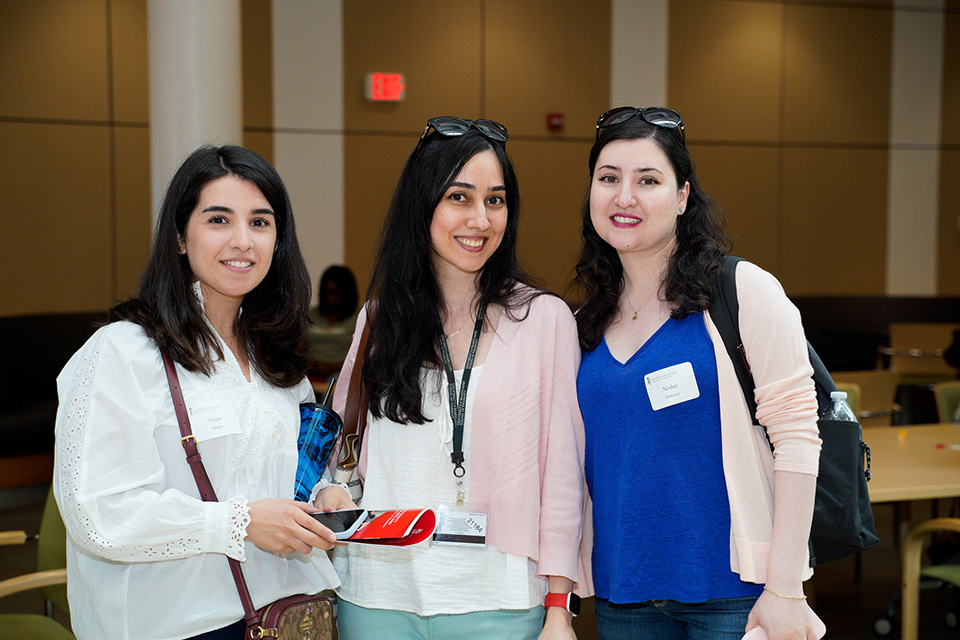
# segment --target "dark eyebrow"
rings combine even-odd
[[[453,181],[448,185],[448,189],[454,187],[462,188],[470,190],[476,190],[475,186],[469,183]],[[504,185],[496,185],[498,186],[491,187],[489,191],[504,191],[506,190]]]
[[[654,167],[641,167],[634,170],[634,173],[642,173],[651,171],[663,174],[664,173],[661,169]]]
[[[216,212],[233,213],[233,210],[228,207],[220,205],[212,205],[205,208],[202,212]],[[269,215],[274,216],[275,214],[272,210],[264,208],[256,209],[251,213],[261,215]]]

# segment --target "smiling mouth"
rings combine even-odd
[[[240,261],[232,260],[230,261],[222,261],[222,264],[233,267],[238,268],[247,268],[253,265],[252,261]]]
[[[614,215],[610,218],[615,224],[626,225],[635,225],[640,223],[642,219],[631,216]]]
[[[485,244],[488,238],[467,238],[455,236],[456,241],[468,250],[474,250],[481,249]]]

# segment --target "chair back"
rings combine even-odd
[[[900,408],[895,401],[899,378],[899,374],[895,371],[879,369],[873,370],[842,372],[832,372],[831,376],[840,390],[841,384],[850,385],[856,385],[858,391],[857,398],[857,406],[851,405],[856,414],[862,426],[891,426],[893,422],[893,416],[900,412]]]
[[[51,486],[47,496],[39,530],[37,549],[37,571],[44,571],[54,569],[61,569],[66,567],[66,532]],[[60,584],[41,588],[44,598],[65,612],[69,612],[66,591],[66,585]]]
[[[937,406],[938,418],[940,422],[952,422],[960,401],[960,380],[954,380],[934,384],[934,394]]]
[[[955,377],[957,371],[944,360],[943,353],[952,342],[954,331],[960,329],[960,325],[953,323],[890,323],[889,328],[890,347],[884,351],[890,358],[890,368],[904,375],[934,382],[938,379],[949,379]]]

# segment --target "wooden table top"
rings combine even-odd
[[[889,427],[864,427],[863,440],[871,448],[872,462],[872,478],[868,484],[871,502],[882,502],[916,500],[960,496],[960,430],[951,423],[909,425]]]

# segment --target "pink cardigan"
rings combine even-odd
[[[518,322],[502,317],[484,363],[484,372],[477,386],[472,417],[473,428],[468,457],[478,462],[471,469],[470,510],[488,513],[488,541],[501,551],[526,556],[538,562],[538,576],[558,575],[577,581],[583,504],[585,492],[583,465],[584,446],[583,425],[576,394],[576,377],[581,357],[574,318],[564,302],[548,294],[533,299],[527,317]],[[365,308],[358,318],[354,339],[339,378],[349,381],[366,317]],[[333,408],[341,413],[346,403],[347,385],[336,385]],[[366,457],[361,453],[360,478],[365,475]]]
[[[709,315],[705,312],[707,330],[714,344],[718,371],[723,465],[731,511],[730,552],[731,569],[747,582],[765,583],[773,524],[773,474],[775,470],[817,475],[820,445],[817,424],[817,401],[805,338],[799,313],[774,277],[751,263],[740,262],[736,271],[741,335],[755,381],[758,419],[765,427],[776,450],[773,456],[762,427],[754,427],[734,369],[717,329]],[[583,543],[585,565],[578,591],[582,596],[594,594],[589,564],[592,544],[591,506],[587,504]],[[806,560],[801,580],[809,578],[813,572]]]

